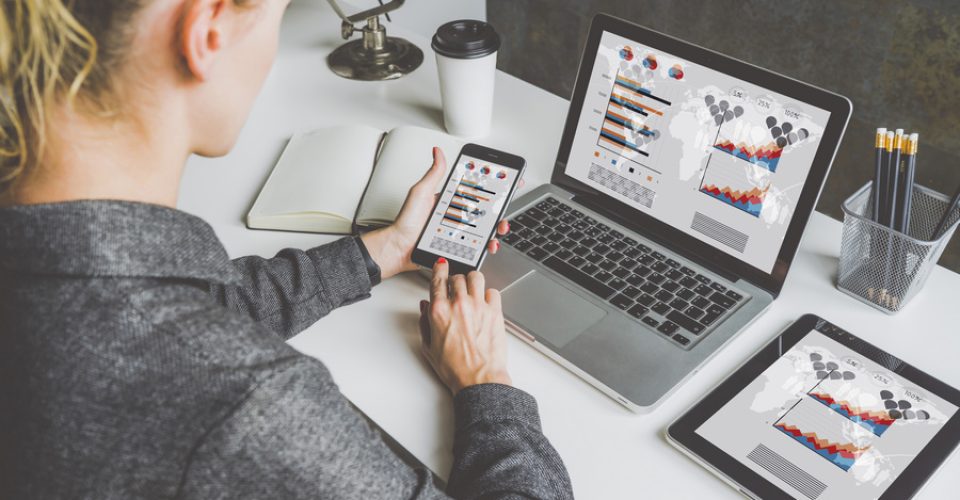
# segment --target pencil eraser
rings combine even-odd
[[[904,131],[904,129],[896,129],[895,134],[898,135],[902,135]]]
[[[887,129],[885,128],[877,128],[877,129],[876,133],[879,135],[885,135],[887,131]]]
[[[911,135],[910,133],[910,138],[911,142],[915,142],[918,141],[919,134],[917,133],[912,133]]]

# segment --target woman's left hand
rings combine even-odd
[[[445,178],[446,162],[443,152],[437,147],[433,147],[433,163],[425,174],[409,191],[403,206],[394,223],[387,227],[363,234],[361,237],[371,256],[381,268],[381,277],[385,279],[398,273],[417,269],[417,265],[412,262],[412,253],[419,237],[439,196],[437,192]],[[497,226],[496,234],[505,235],[509,230],[509,223],[502,219]],[[489,253],[496,253],[501,245],[494,237],[487,245]]]

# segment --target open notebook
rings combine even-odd
[[[432,146],[441,146],[449,164],[453,163],[463,143],[444,133],[417,127],[404,126],[385,132],[371,127],[359,125],[327,128],[294,135],[289,141],[273,170],[247,215],[247,226],[251,228],[347,234],[356,229],[364,229],[390,224],[399,212],[410,187],[422,177],[432,163]]]

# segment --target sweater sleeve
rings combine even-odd
[[[295,335],[338,307],[369,297],[371,285],[357,237],[347,237],[309,250],[285,249],[270,259],[254,256],[242,257],[232,261],[241,276],[241,283],[236,285],[211,284],[210,292],[218,303],[248,315],[254,320],[281,334],[286,339]]]
[[[179,497],[188,498],[397,498],[420,499],[450,498],[436,486],[429,470],[412,468],[398,458],[359,414],[350,407],[321,363],[298,356],[295,361],[273,369],[195,449],[183,478]],[[455,498],[571,498],[568,479],[560,459],[539,430],[535,404],[529,395],[506,386],[488,385],[466,389],[457,396],[457,439],[454,471],[451,476],[449,495]]]

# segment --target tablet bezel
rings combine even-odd
[[[741,278],[777,296],[781,291],[788,270],[797,252],[803,232],[816,204],[852,111],[852,103],[845,97],[641,26],[602,13],[593,18],[582,56],[561,142],[550,182],[576,194],[579,202],[601,208],[605,214],[646,236],[656,238],[673,250],[684,254],[718,273],[735,279]],[[601,37],[604,32],[609,32],[713,70],[733,76],[830,113],[828,120],[773,268],[769,272],[758,268],[681,230],[612,197],[567,174],[566,170],[581,114],[588,111],[583,107]]]
[[[926,391],[936,395],[960,408],[960,391],[869,343],[815,315],[808,314],[799,319],[755,354],[751,358],[667,428],[668,437],[727,478],[762,498],[795,498],[695,432],[699,427],[766,370],[773,363],[813,330],[817,331],[877,363]],[[880,499],[908,498],[917,492],[960,443],[960,411],[957,411],[884,492]]]

